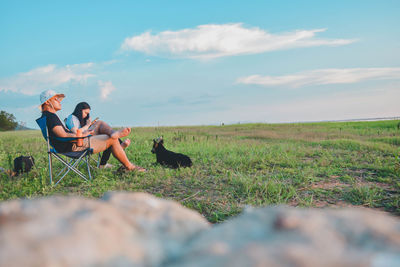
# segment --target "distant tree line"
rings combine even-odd
[[[6,112],[7,111],[0,111],[0,131],[14,130],[18,125],[18,122],[16,122],[16,119],[14,115]]]

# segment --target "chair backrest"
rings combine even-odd
[[[41,130],[41,132],[43,136],[46,141],[47,145],[47,151],[49,152],[51,147],[52,147],[49,141],[49,138],[46,120],[47,119],[46,116],[39,117],[36,121],[39,126]]]
[[[48,140],[48,133],[46,121],[46,116],[41,116],[43,117],[38,118],[36,121],[39,126],[41,130],[41,132],[46,141]]]
[[[63,142],[68,142],[78,139],[75,137],[59,137],[49,136],[49,134],[46,121],[46,116],[43,116],[36,120],[36,121],[39,126],[41,130],[42,134],[46,141],[48,141],[49,138]],[[91,136],[90,134],[89,136]]]
[[[44,138],[47,142],[48,146],[48,151],[50,151],[50,147],[53,148],[53,151],[56,151],[54,147],[51,143],[49,139],[56,140],[63,142],[68,142],[73,141],[77,139],[76,137],[59,137],[49,136],[49,132],[47,126],[46,120],[46,116],[39,117],[36,121],[39,126],[41,130],[41,132]],[[90,137],[93,135],[89,135],[86,137]]]

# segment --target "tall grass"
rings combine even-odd
[[[399,203],[400,199],[400,133],[397,127],[398,121],[369,122],[312,123],[294,124],[251,124],[216,126],[182,127],[157,127],[135,128],[129,137],[133,142],[127,150],[127,155],[131,161],[148,169],[148,173],[115,173],[119,163],[112,157],[110,161],[116,168],[109,170],[96,170],[94,180],[88,184],[71,173],[56,187],[48,183],[47,160],[44,142],[39,131],[0,132],[0,167],[11,168],[13,159],[20,155],[32,155],[36,161],[36,167],[29,173],[18,177],[10,178],[4,174],[0,174],[0,200],[4,200],[22,197],[33,197],[57,194],[71,194],[97,198],[110,190],[145,191],[161,197],[175,200],[190,208],[196,209],[212,222],[219,222],[238,213],[247,205],[256,205],[285,204],[295,206],[332,206],[353,205],[385,210],[394,214],[400,215]],[[155,155],[151,154],[152,139],[163,135],[167,149],[187,154],[191,157],[194,164],[192,168],[173,170],[155,164]]]

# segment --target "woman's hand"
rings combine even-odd
[[[92,121],[91,122],[91,118],[88,118],[88,119],[85,126],[88,127],[89,127]]]

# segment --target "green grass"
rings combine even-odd
[[[0,166],[11,169],[13,159],[20,155],[32,155],[36,161],[36,167],[29,173],[13,178],[0,173],[0,200],[4,200],[23,197],[33,197],[57,194],[67,195],[71,194],[95,198],[101,197],[106,191],[119,190],[149,192],[159,197],[176,200],[185,206],[200,211],[210,222],[220,222],[241,212],[246,205],[260,206],[274,204],[285,204],[293,206],[321,207],[328,206],[361,206],[387,211],[400,216],[400,132],[397,128],[398,121],[381,121],[377,122],[354,122],[287,124],[251,124],[216,126],[182,127],[135,128],[129,137],[133,142],[127,150],[127,154],[131,161],[148,169],[147,173],[129,173],[119,174],[115,172],[119,163],[113,158],[109,161],[117,167],[110,170],[98,170],[94,171],[95,179],[89,183],[82,181],[71,173],[56,187],[49,184],[45,148],[45,143],[38,131],[0,132]],[[188,155],[193,159],[194,167],[176,170],[167,169],[155,164],[155,155],[151,154],[152,139],[161,135],[165,138],[165,148]]]

